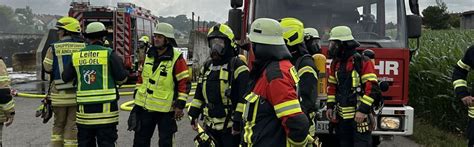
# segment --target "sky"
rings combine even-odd
[[[116,2],[128,2],[135,3],[136,5],[144,7],[152,11],[152,13],[158,16],[173,16],[182,14],[186,14],[190,19],[192,11],[202,19],[223,22],[227,21],[228,11],[230,8],[230,0],[90,0],[92,5],[103,5],[116,6]],[[67,14],[71,0],[0,0],[0,4],[7,5],[15,8],[29,6],[32,8],[34,13],[47,14],[53,14],[62,15]],[[449,12],[462,12],[472,10],[474,10],[474,0],[442,0],[447,4]],[[420,6],[420,12],[428,6],[432,5],[436,5],[436,0],[419,0]],[[81,0],[86,2],[87,0]],[[77,1],[82,1],[80,0],[74,0]]]

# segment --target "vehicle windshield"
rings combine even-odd
[[[254,19],[259,18],[268,18],[279,19],[287,17],[292,17],[297,18],[303,22],[306,28],[311,27],[316,28],[319,32],[322,41],[322,45],[328,45],[329,32],[331,28],[342,25],[349,26],[352,30],[355,39],[363,44],[372,45],[376,47],[393,48],[407,48],[405,16],[405,6],[403,0],[276,0],[254,0]]]

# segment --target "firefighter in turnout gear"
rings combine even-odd
[[[77,129],[75,121],[76,119],[76,89],[73,84],[73,82],[64,82],[61,77],[67,63],[71,62],[71,57],[72,53],[76,52],[85,47],[83,39],[79,37],[81,29],[79,21],[71,17],[64,17],[59,19],[56,25],[58,35],[60,40],[58,42],[51,44],[43,61],[43,66],[45,71],[50,74],[51,92],[51,97],[54,116],[53,129],[52,127],[51,145],[54,147],[63,147],[77,146]]]
[[[255,60],[252,64],[252,68],[250,72],[250,90],[246,94],[244,98],[246,102],[244,106],[243,118],[244,122],[243,135],[243,146],[253,146],[257,147],[270,146],[274,147],[293,146],[304,146],[313,138],[308,134],[309,124],[308,119],[301,108],[296,91],[296,85],[299,79],[296,70],[290,61],[292,55],[286,47],[283,37],[283,30],[278,21],[267,18],[259,18],[252,23],[249,38],[252,43],[252,49],[255,55]]]
[[[304,27],[302,22],[297,19],[293,18],[283,18],[280,22],[281,26],[284,30],[283,35],[286,45],[290,52],[292,56],[290,62],[294,65],[297,72],[297,75],[300,80],[297,84],[297,93],[300,100],[303,112],[305,113],[310,121],[310,128],[315,128],[314,126],[316,122],[314,120],[316,115],[317,107],[316,108],[317,90],[318,74],[312,56],[308,52],[305,45],[304,38]],[[315,130],[310,130],[312,136],[315,136]]]
[[[210,29],[207,36],[210,49],[211,60],[207,61],[201,70],[196,92],[189,109],[188,115],[192,117],[191,125],[197,131],[197,121],[201,113],[204,115],[204,123],[206,131],[215,138],[218,147],[237,147],[240,143],[240,137],[239,135],[244,102],[243,96],[248,86],[248,82],[249,70],[246,64],[237,56],[236,45],[234,42],[234,35],[230,27],[224,24],[218,24]]]
[[[0,124],[0,147],[2,146],[2,136],[3,125],[7,126],[7,127],[11,125],[13,123],[15,112],[14,108],[15,104],[15,102],[13,98],[12,98],[10,86],[11,82],[10,78],[7,71],[7,68],[4,62],[2,57],[0,57]]]
[[[319,54],[322,52],[319,43],[320,45],[320,39],[318,31],[314,28],[305,28],[304,31],[304,38],[306,47],[310,55]]]
[[[329,52],[333,55],[333,60],[330,67],[330,75],[328,81],[329,84],[326,117],[330,119],[337,119],[336,134],[339,138],[341,147],[371,147],[372,140],[370,126],[373,122],[370,121],[371,114],[373,111],[373,103],[375,98],[371,92],[372,88],[377,82],[377,78],[375,72],[374,65],[368,58],[364,57],[356,52],[356,48],[360,45],[353,37],[350,28],[346,26],[337,26],[331,30],[330,35]],[[337,114],[333,115],[334,110]]]
[[[156,126],[158,126],[159,138],[159,147],[169,147],[173,146],[173,137],[175,132],[177,132],[177,126],[176,121],[180,120],[184,114],[183,110],[185,106],[191,86],[188,78],[190,77],[185,59],[180,51],[176,49],[176,43],[174,35],[174,29],[169,23],[158,23],[153,33],[153,46],[148,50],[143,67],[142,76],[143,83],[139,87],[135,97],[135,105],[130,115],[136,118],[129,118],[129,125],[130,129],[135,131],[134,142],[134,147],[148,147]]]
[[[468,108],[468,114],[469,120],[467,130],[466,132],[469,140],[468,142],[468,146],[470,147],[474,146],[474,97],[471,95],[474,94],[468,91],[467,83],[466,79],[468,74],[474,65],[474,45],[473,45],[469,47],[465,53],[463,58],[458,61],[454,68],[452,79],[453,79],[453,84],[455,93],[457,98],[461,99],[461,100]]]
[[[150,46],[150,41],[148,36],[143,36],[139,39],[138,43],[139,45],[137,51],[136,49],[136,54],[138,57],[135,62],[137,70],[138,75],[137,73],[138,78],[134,92],[134,97],[139,87],[142,83],[142,79],[141,76],[143,68],[143,64],[145,59],[146,53],[148,49]]]
[[[86,47],[77,52],[72,53],[72,62],[65,69],[62,75],[62,79],[66,82],[74,81],[77,85],[76,97],[77,107],[76,121],[78,129],[78,143],[79,147],[95,147],[96,143],[100,147],[114,147],[118,137],[116,126],[119,120],[119,112],[117,102],[119,98],[117,86],[127,81],[128,71],[124,69],[122,60],[112,49],[103,46],[103,38],[107,33],[104,24],[97,22],[93,22],[87,25],[84,36],[86,37],[88,43]]]

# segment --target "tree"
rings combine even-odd
[[[425,9],[424,9],[422,13],[424,17],[423,18],[423,23],[429,28],[435,30],[444,29],[448,29],[449,27],[449,20],[450,16],[447,11],[447,7],[445,3],[441,0],[436,0],[437,4],[437,6],[429,6]]]
[[[451,27],[456,28],[460,28],[460,22],[461,16],[460,18],[460,13],[454,13],[450,14],[450,16],[449,23]]]
[[[4,5],[0,5],[0,32],[12,32],[15,30],[16,30],[15,24],[17,23],[15,19],[15,15],[12,8]]]

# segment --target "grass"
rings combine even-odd
[[[415,119],[414,126],[414,133],[412,136],[408,137],[413,140],[419,144],[425,145],[427,147],[466,147],[467,145],[467,139],[461,134],[456,134],[445,131],[442,130],[433,126],[429,123],[425,121],[422,119]]]

